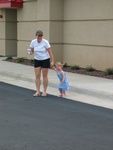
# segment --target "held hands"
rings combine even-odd
[[[54,62],[52,62],[50,64],[52,68],[54,66]]]

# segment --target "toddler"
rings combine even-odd
[[[69,90],[69,86],[68,79],[65,72],[63,70],[63,64],[61,62],[57,62],[55,65],[54,67],[53,65],[53,69],[55,70],[58,77],[60,81],[59,86],[58,84],[58,89],[60,93],[60,95],[58,96],[63,97],[67,96],[66,95],[66,91]]]

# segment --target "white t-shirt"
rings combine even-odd
[[[42,40],[39,44],[37,40],[37,39],[32,40],[30,44],[30,48],[34,48],[34,59],[39,60],[44,60],[50,58],[50,56],[47,50],[47,49],[51,47],[49,43],[46,39],[42,38]]]

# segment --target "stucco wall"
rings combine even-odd
[[[17,57],[27,57],[31,59],[34,57],[27,55],[27,48],[29,48],[29,44],[32,38],[34,38],[36,26],[37,22],[36,23],[37,17],[36,11],[37,9],[37,1],[29,1],[25,0],[23,4],[23,8],[22,9],[18,9],[17,12],[17,22],[18,20],[17,27],[18,27],[17,34],[17,40],[18,38],[17,47]],[[34,35],[33,33],[34,31]]]
[[[17,15],[18,13],[17,21],[18,19],[18,38],[17,36],[18,41],[17,52],[18,52],[17,56],[20,57],[26,57],[31,59],[34,57],[32,56],[31,56],[26,53],[26,49],[29,48],[30,42],[31,40],[35,38],[35,34],[36,30],[40,29],[43,30],[44,34],[44,38],[46,38],[50,43],[52,47],[52,50],[56,60],[62,61],[63,59],[63,48],[62,44],[63,40],[63,25],[62,27],[63,21],[63,1],[61,0],[39,0],[29,1],[25,0],[23,4],[23,8],[18,10]]]
[[[65,1],[61,0],[51,0],[50,3],[50,42],[52,46],[53,53],[55,58],[55,61],[63,61],[63,7],[64,3],[63,2]]]
[[[86,67],[90,65],[92,65],[94,68],[103,70],[109,67],[113,67],[113,59],[112,61],[113,55],[113,8],[113,1],[111,0],[64,0],[64,12],[63,41],[64,45],[63,50],[63,61],[70,65],[78,65],[82,67]]]
[[[7,56],[16,56],[17,54],[17,19],[16,21],[17,17],[16,10],[14,9],[2,9],[1,8],[0,13],[2,16],[2,18],[0,18],[0,55]]]
[[[0,14],[4,16],[3,18],[0,18],[0,55],[3,55],[4,57],[5,53],[5,36],[6,38],[5,33],[6,33],[5,30],[5,24],[6,26],[5,19],[5,10],[1,10],[0,8]]]
[[[30,41],[35,38],[35,33],[37,29],[42,29],[44,32],[44,37],[51,43],[53,53],[55,57],[55,61],[61,61],[66,63],[69,65],[78,65],[81,67],[86,67],[90,65],[97,69],[102,70],[107,69],[105,68],[113,67],[113,27],[113,0],[23,0],[23,8],[17,9],[17,33],[15,38],[10,32],[9,28],[14,25],[14,21],[8,20],[8,15],[9,13],[11,18],[15,18],[14,14],[13,12],[11,17],[11,10],[10,13],[4,9],[0,10],[0,14],[2,14],[4,18],[0,18],[0,55],[9,55],[11,51],[7,51],[9,46],[12,50],[14,48],[13,40],[17,46],[17,57],[25,57],[33,60],[33,56],[28,55],[26,51],[30,44]],[[14,28],[16,33],[16,25]],[[15,39],[17,38],[17,42]]]

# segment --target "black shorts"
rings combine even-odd
[[[43,68],[50,68],[50,58],[48,59],[42,60],[38,60],[34,59],[34,68],[40,67]]]

